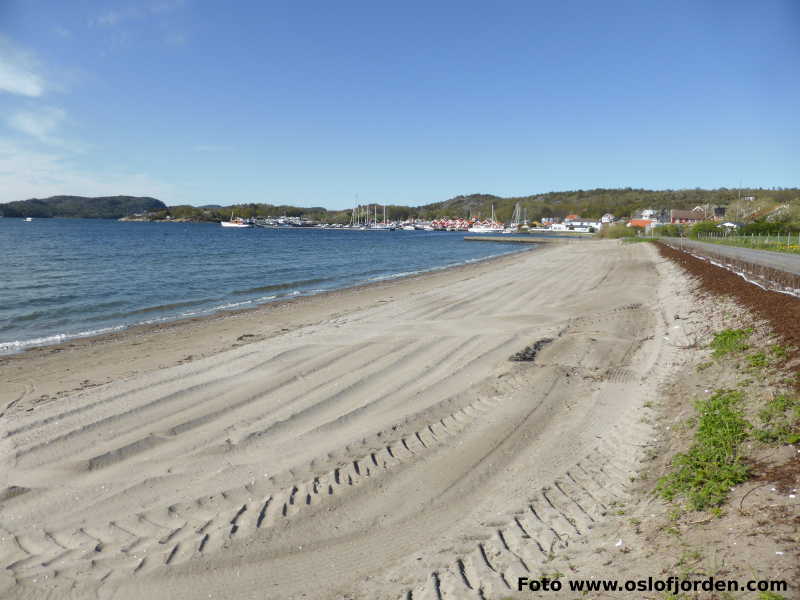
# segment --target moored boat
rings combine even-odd
[[[220,225],[223,227],[236,228],[247,228],[252,227],[252,224],[240,217],[234,218],[233,214],[232,212],[230,221],[220,221]]]
[[[492,204],[492,215],[490,221],[480,223],[476,223],[469,227],[468,232],[473,233],[500,233],[504,232],[505,228],[503,224],[496,221],[494,206]]]

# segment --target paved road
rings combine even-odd
[[[795,274],[800,275],[800,255],[745,248],[702,242],[686,239],[682,241],[677,238],[668,238],[668,242],[680,249],[682,243],[685,248],[691,248],[699,253],[706,251],[776,269]]]

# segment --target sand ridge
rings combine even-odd
[[[651,428],[640,420],[642,404],[675,362],[676,334],[667,330],[668,287],[662,285],[657,253],[647,245],[589,242],[554,246],[467,269],[369,291],[351,306],[343,292],[322,318],[294,314],[303,325],[166,368],[143,371],[8,415],[4,423],[2,472],[7,485],[0,527],[0,552],[8,597],[195,598],[494,598],[510,590],[516,576],[540,572],[554,550],[583,542],[614,500],[625,496]],[[540,339],[551,338],[531,363],[507,361],[511,355]]]

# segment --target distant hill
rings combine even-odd
[[[767,214],[779,206],[792,204],[800,209],[800,188],[704,189],[653,190],[629,188],[599,189],[552,192],[515,197],[502,197],[490,194],[460,195],[440,202],[419,206],[386,205],[388,220],[404,220],[410,218],[432,219],[442,217],[490,217],[493,205],[498,220],[508,223],[518,202],[530,220],[539,220],[545,217],[563,217],[574,214],[596,219],[609,212],[619,217],[627,217],[642,209],[690,209],[702,205],[727,206],[734,214],[744,217],[760,210]],[[243,218],[274,216],[298,217],[332,223],[347,223],[351,220],[352,209],[330,210],[320,207],[303,207],[258,203],[244,203],[226,206],[211,204],[198,207],[189,205],[169,206],[154,198],[123,196],[88,198],[76,196],[55,196],[47,199],[36,199],[0,204],[0,213],[8,217],[56,217],[119,218],[135,214],[147,213],[141,220],[162,220],[219,222],[230,218],[231,213]],[[376,206],[371,203],[366,209],[369,214],[375,214]],[[383,214],[383,205],[378,202],[377,213],[380,219]]]
[[[493,204],[498,219],[502,221],[510,220],[515,204],[519,203],[526,211],[529,218],[536,220],[546,217],[564,217],[570,214],[576,214],[589,218],[598,218],[608,211],[619,217],[629,216],[638,210],[647,208],[660,209],[690,209],[704,204],[726,206],[734,205],[740,196],[756,198],[761,202],[777,205],[800,201],[800,189],[794,188],[776,189],[737,189],[723,188],[708,190],[701,189],[655,190],[629,188],[599,189],[552,192],[516,197],[501,197],[485,194],[477,194],[457,196],[445,201],[417,207],[413,211],[426,219],[445,215],[456,217],[474,216],[489,217]]]
[[[163,210],[167,208],[163,202],[151,197],[116,196],[104,197],[88,197],[59,195],[44,199],[31,199],[0,204],[0,213],[7,217],[33,217],[37,218],[58,217],[85,218],[106,218],[110,219],[119,218],[133,214]]]

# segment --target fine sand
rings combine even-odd
[[[519,575],[540,576],[552,552],[583,544],[615,499],[624,498],[652,427],[642,421],[643,406],[678,361],[684,334],[672,317],[686,299],[673,294],[680,273],[668,269],[650,244],[585,241],[552,245],[497,260],[234,314],[38,350],[0,361],[2,403],[0,521],[0,598],[319,598],[398,599],[504,598]],[[532,362],[510,362],[510,355],[547,338]]]

